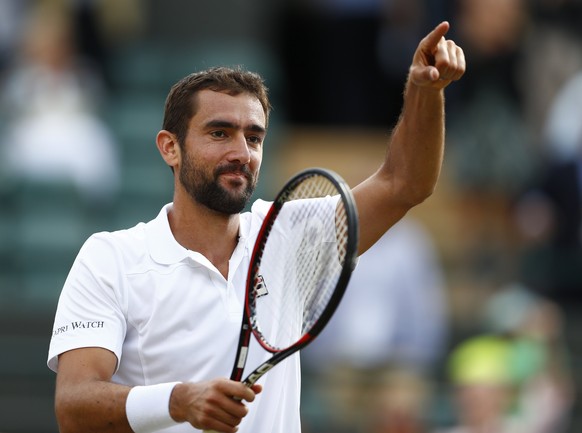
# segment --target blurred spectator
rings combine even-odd
[[[548,110],[558,91],[573,74],[582,68],[582,3],[578,0],[531,0],[527,2],[530,10],[530,20],[519,69],[520,87],[526,119],[532,134],[533,144],[543,152],[545,145],[543,135],[543,126],[546,122]]]
[[[471,72],[456,94],[457,104],[450,116],[450,161],[460,188],[469,193],[510,195],[528,181],[536,162],[525,121],[517,67],[523,48],[528,19],[527,4],[525,0],[457,0],[457,39],[463,41],[466,51],[471,53]]]
[[[420,431],[430,391],[430,374],[443,352],[448,330],[444,292],[443,275],[431,239],[422,226],[409,217],[397,224],[360,258],[345,295],[335,316],[314,345],[307,348],[302,355],[305,370],[315,373],[313,378],[304,380],[305,393],[319,403],[314,412],[303,414],[306,432],[354,432],[411,433]],[[304,407],[313,407],[306,403]]]
[[[558,433],[566,431],[573,399],[573,390],[563,344],[562,314],[556,306],[548,301],[537,297],[519,285],[511,285],[492,298],[485,309],[487,333],[475,336],[462,341],[453,351],[448,361],[449,375],[453,388],[456,427],[439,430],[435,433]]]
[[[86,62],[90,62],[90,67],[99,72],[105,83],[110,87],[114,87],[116,83],[111,71],[112,65],[112,56],[116,55],[118,51],[122,51],[143,36],[146,28],[146,13],[147,5],[139,0],[125,0],[121,2],[116,0],[68,0],[76,43],[77,52]]]
[[[4,84],[1,96],[3,114],[7,122],[0,149],[1,156],[0,171],[10,177],[42,182],[65,181],[74,183],[87,199],[101,202],[111,200],[118,186],[119,176],[119,164],[116,145],[108,129],[98,116],[98,105],[103,93],[100,77],[87,67],[77,54],[72,35],[72,26],[68,9],[56,6],[50,2],[39,2],[37,7],[31,10],[22,39],[21,50]]]
[[[452,178],[459,222],[456,229],[458,235],[453,242],[457,242],[454,272],[459,273],[450,279],[463,286],[463,291],[472,290],[485,294],[495,289],[503,282],[515,275],[516,263],[516,237],[510,214],[511,203],[516,194],[530,181],[539,163],[539,156],[535,150],[525,117],[520,83],[522,79],[519,68],[530,17],[527,0],[454,0],[456,39],[461,41],[470,58],[467,78],[448,101],[453,100],[447,122],[447,168]]]
[[[565,83],[559,90],[554,98],[550,102],[546,120],[544,123],[544,141],[547,147],[546,153],[553,162],[578,161],[582,159],[582,123],[580,120],[582,117],[582,109],[579,102],[582,95],[582,69],[565,82]]]
[[[582,72],[579,72],[564,84],[551,103],[543,129],[543,135],[545,147],[546,165],[538,180],[532,184],[516,203],[515,212],[518,228],[525,241],[522,273],[524,281],[536,289],[558,301],[582,301],[582,209],[582,110],[579,102],[582,97]]]
[[[14,54],[18,38],[20,34],[20,30],[25,12],[31,0],[4,0],[0,2],[0,78],[4,75],[5,69],[11,61]]]

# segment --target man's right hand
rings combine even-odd
[[[260,393],[262,389],[261,385],[254,385],[250,388],[242,383],[226,379],[217,379],[206,382],[192,383],[183,383],[175,386],[170,399],[170,414],[176,422],[188,422],[197,429],[210,430],[227,433],[235,433],[244,416],[248,414],[248,409],[244,403],[254,401],[256,394]]]

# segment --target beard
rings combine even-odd
[[[205,171],[197,166],[189,154],[187,154],[179,173],[179,179],[185,189],[192,198],[197,202],[216,212],[227,215],[239,214],[246,206],[255,189],[258,177],[251,172],[248,166],[235,163],[224,164],[216,168],[212,174]],[[245,187],[241,190],[233,188],[231,189],[226,188],[220,184],[219,178],[222,173],[238,172],[243,174],[247,181]]]

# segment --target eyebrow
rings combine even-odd
[[[228,121],[222,120],[212,120],[206,123],[206,127],[211,128],[227,128],[234,129],[239,128],[239,125]],[[244,129],[252,131],[259,133],[266,133],[266,128],[260,125],[256,124],[252,124],[244,128]]]

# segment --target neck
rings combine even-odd
[[[216,212],[191,200],[181,200],[175,196],[173,206],[168,215],[170,227],[176,241],[185,248],[203,254],[227,279],[228,273],[228,262],[238,242],[240,215],[225,215]]]

